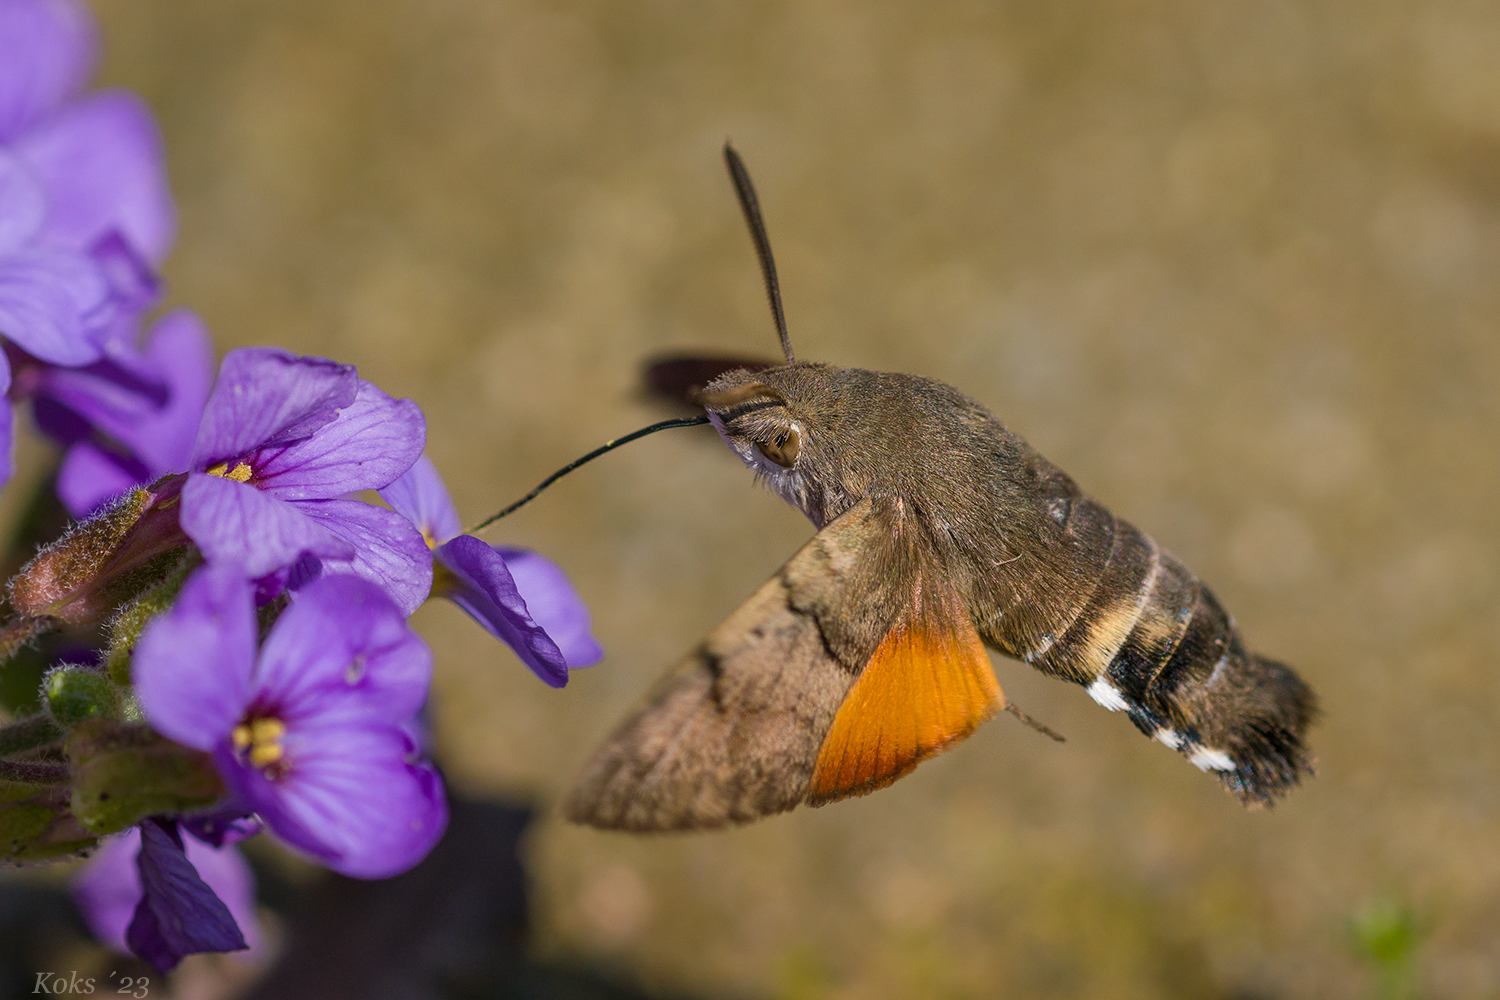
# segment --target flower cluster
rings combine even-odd
[[[92,71],[97,46],[93,25],[82,6],[50,0],[5,0],[0,5],[0,328],[6,357],[0,360],[0,383],[12,397],[35,400],[39,425],[71,445],[84,440],[91,408],[76,412],[71,404],[83,384],[93,383],[95,397],[124,407],[161,406],[166,399],[165,372],[133,343],[140,318],[156,301],[160,288],[154,271],[175,238],[175,215],[165,175],[161,140],[149,111],[136,96],[118,91],[79,94]],[[0,485],[11,476],[11,428],[8,408],[0,432]]]
[[[99,851],[74,888],[90,925],[105,943],[132,951],[165,972],[188,953],[254,946],[253,880],[233,844],[264,829],[300,855],[353,878],[385,878],[418,863],[442,835],[448,815],[443,783],[419,738],[434,662],[406,618],[432,595],[454,600],[554,688],[602,656],[584,607],[559,568],[532,552],[495,547],[462,532],[458,514],[425,450],[426,422],[414,401],[392,398],[347,365],[266,347],[229,351],[213,379],[210,339],[196,315],[179,309],[142,328],[161,291],[155,271],[173,241],[173,213],[156,126],[139,99],[124,93],[82,93],[97,50],[92,22],[76,0],[0,0],[0,385],[62,449],[53,499],[79,521],[10,579],[8,620],[0,624],[0,666],[41,635],[64,631],[76,649],[43,678],[43,713],[0,725],[0,860],[20,862]],[[0,410],[0,486],[10,477],[12,405]],[[353,498],[377,490],[389,507]]]

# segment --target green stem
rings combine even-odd
[[[57,764],[20,762],[8,760],[0,760],[0,779],[26,784],[41,785],[58,785],[67,783],[71,776],[68,766]]]
[[[64,735],[57,725],[47,715],[36,715],[0,727],[0,758],[36,748],[60,739]]]

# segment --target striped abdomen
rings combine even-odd
[[[1012,606],[987,625],[989,641],[1042,670],[1084,684],[1095,701],[1113,711],[1125,711],[1140,730],[1181,753],[1202,770],[1212,771],[1246,803],[1268,803],[1312,770],[1302,738],[1315,712],[1313,692],[1290,668],[1247,652],[1231,619],[1208,588],[1156,542],[1091,499],[1077,494],[1049,501],[1049,511],[1058,528],[1057,545],[1040,558],[1042,574],[1066,584]],[[1020,590],[1040,591],[1036,576],[1016,580]]]

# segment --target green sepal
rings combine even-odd
[[[68,812],[65,794],[55,789],[38,794],[33,787],[29,800],[0,805],[0,862],[24,862],[56,858],[79,853],[93,846],[97,842]]]
[[[19,802],[0,810],[0,848],[7,857],[13,857],[42,837],[51,827],[58,814],[55,808],[28,802]]]
[[[123,714],[124,692],[101,672],[90,667],[64,664],[48,672],[43,681],[43,693],[52,716],[62,728],[71,729],[88,718],[121,718]]]
[[[5,780],[0,780],[0,805],[20,802],[38,795],[38,786],[34,784]]]
[[[110,623],[110,642],[105,655],[104,666],[111,679],[117,684],[128,687],[131,682],[131,657],[136,643],[148,623],[173,605],[188,576],[203,560],[195,548],[190,548],[180,556],[178,563],[154,586],[138,595],[125,605]]]
[[[97,837],[87,836],[80,839],[58,840],[45,843],[37,843],[30,845],[13,860],[20,862],[50,860],[76,856],[83,856],[83,852],[90,850],[98,844]]]
[[[209,755],[168,741],[145,726],[94,717],[79,724],[66,741],[66,750],[73,767],[71,806],[73,814],[90,833],[101,835],[125,829],[147,815],[196,811],[212,805],[226,794]]]

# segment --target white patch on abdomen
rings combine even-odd
[[[1201,770],[1206,771],[1211,769],[1221,771],[1233,771],[1236,767],[1234,761],[1222,751],[1210,748],[1204,747],[1195,751],[1189,758],[1190,762]]]
[[[1100,705],[1110,711],[1119,711],[1126,710],[1129,706],[1122,693],[1101,675],[1087,689],[1088,695]]]
[[[1182,745],[1183,739],[1174,729],[1168,728],[1158,729],[1154,734],[1154,738],[1168,747],[1172,749],[1179,749]]]

